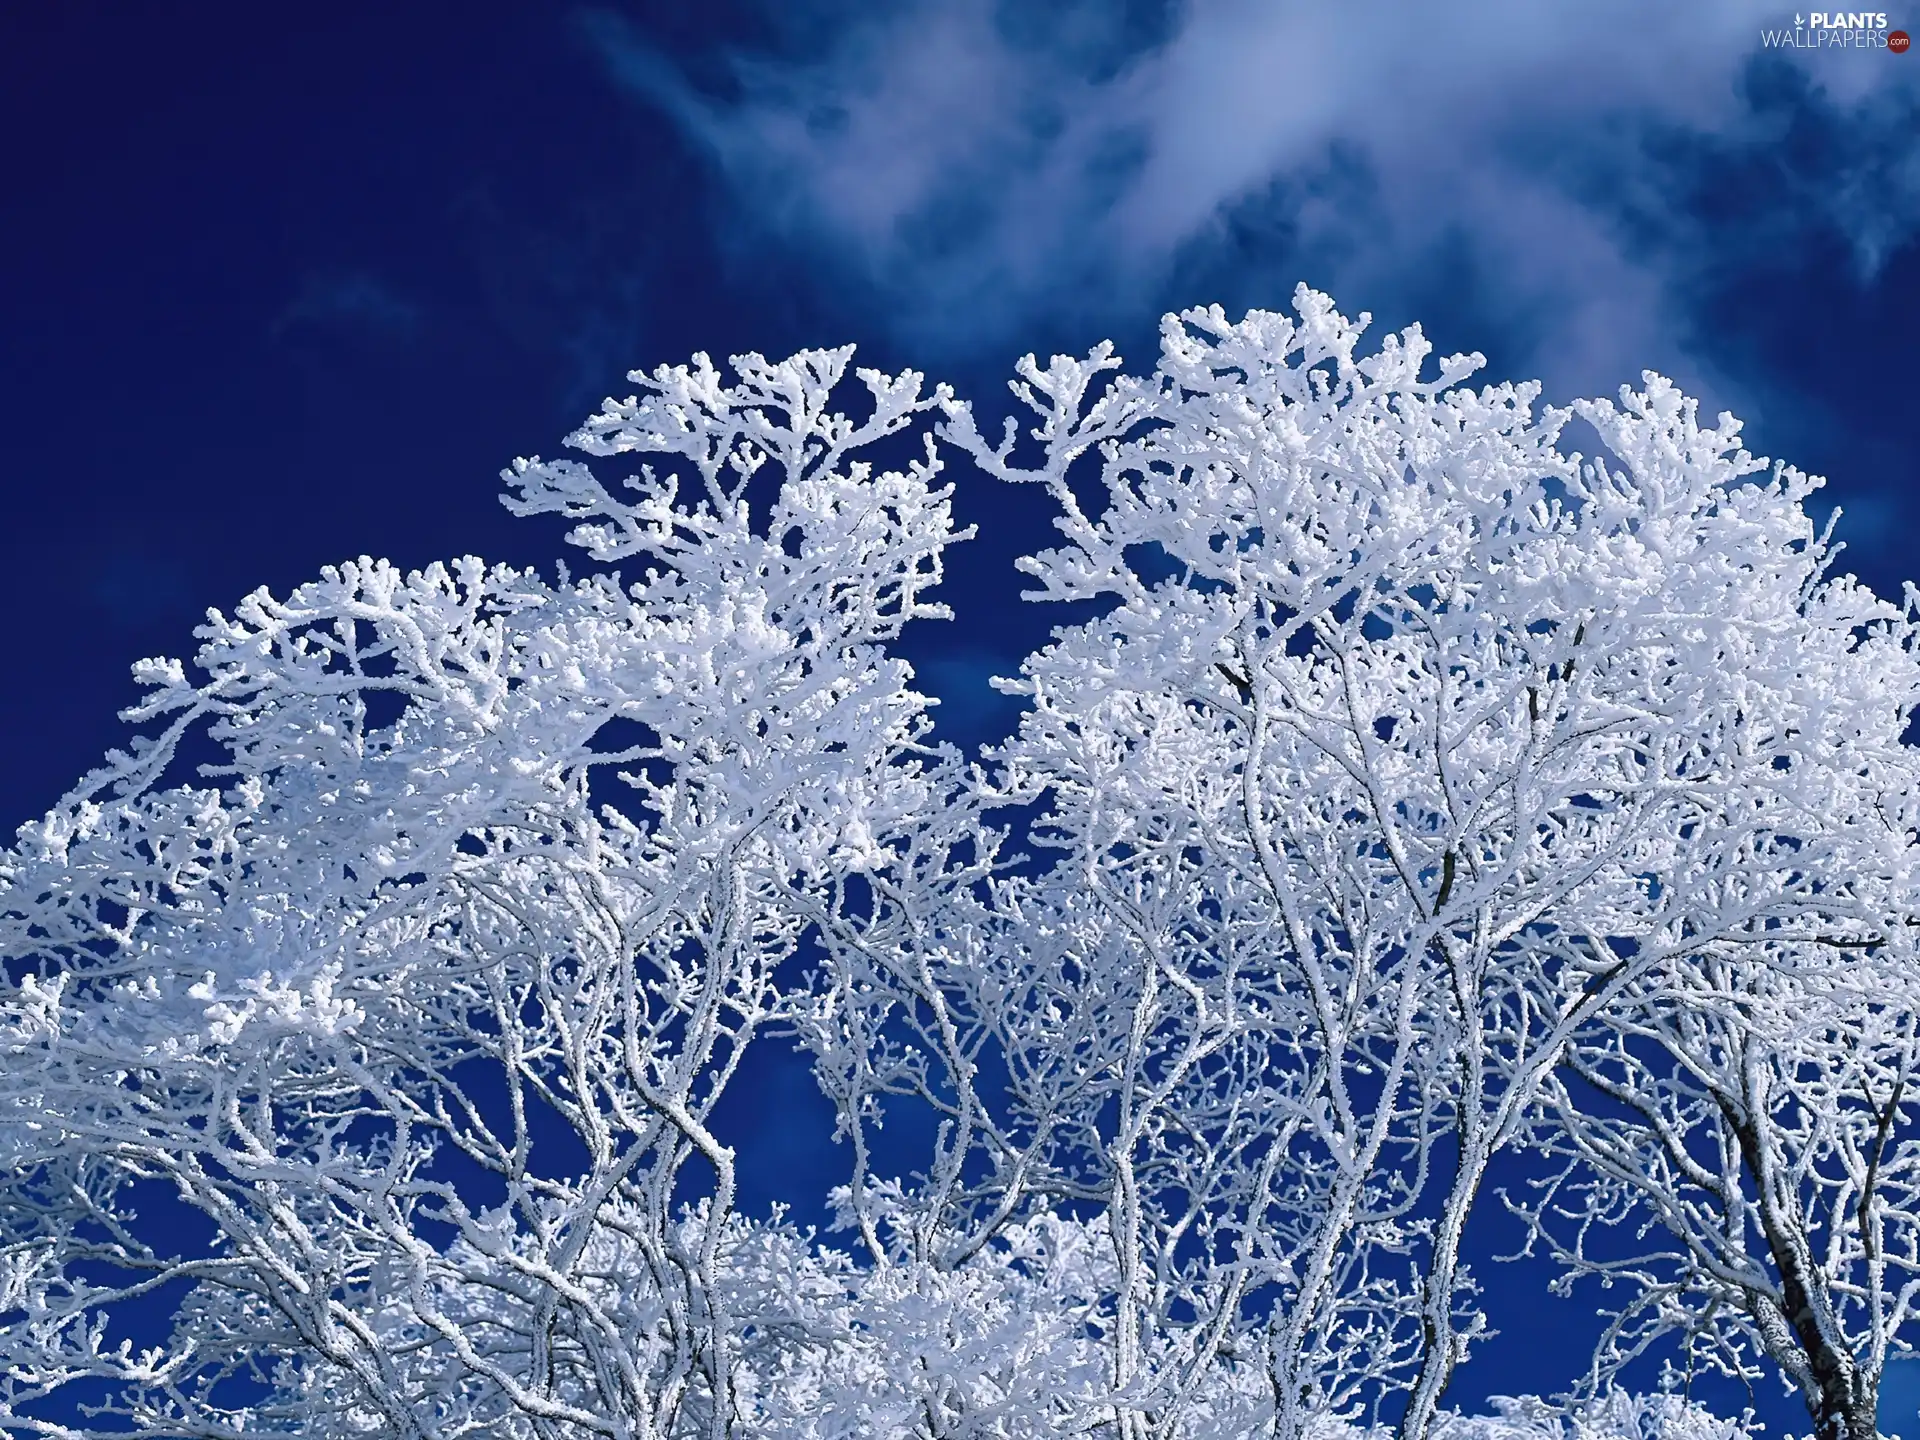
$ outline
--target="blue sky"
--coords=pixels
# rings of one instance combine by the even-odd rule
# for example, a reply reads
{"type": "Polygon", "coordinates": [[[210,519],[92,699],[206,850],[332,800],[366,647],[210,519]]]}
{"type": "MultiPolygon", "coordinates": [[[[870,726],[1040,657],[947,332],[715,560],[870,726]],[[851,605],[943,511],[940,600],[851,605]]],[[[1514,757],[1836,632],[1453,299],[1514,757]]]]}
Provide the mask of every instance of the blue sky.
{"type": "MultiPolygon", "coordinates": [[[[1483,350],[1491,379],[1540,377],[1551,400],[1607,391],[1653,367],[1746,420],[1749,446],[1829,477],[1852,567],[1887,591],[1919,572],[1920,464],[1910,433],[1920,379],[1920,56],[1872,48],[1770,51],[1761,36],[1795,19],[1770,3],[1192,3],[771,3],[270,7],[66,1],[0,17],[0,132],[8,135],[8,224],[0,228],[0,402],[8,437],[0,553],[13,601],[0,719],[0,807],[11,825],[41,811],[115,739],[133,658],[184,651],[199,612],[365,552],[413,565],[460,552],[539,563],[561,552],[555,531],[499,509],[497,470],[514,455],[546,452],[632,368],[714,353],[858,342],[863,363],[918,367],[993,406],[1016,355],[1114,340],[1144,368],[1161,310],[1195,303],[1279,307],[1302,278],[1387,329],[1420,319],[1443,350],[1483,350]]],[[[911,647],[963,739],[989,734],[1007,715],[982,684],[1059,618],[1017,603],[1010,557],[1046,540],[1037,497],[962,486],[959,509],[983,534],[953,558],[955,623],[911,647]]],[[[1546,1302],[1461,1379],[1458,1398],[1546,1386],[1535,1350],[1570,1321],[1546,1302]]],[[[1544,1277],[1515,1269],[1488,1277],[1529,1305],[1544,1277]]],[[[1887,1422],[1913,1425],[1917,1386],[1887,1422]]],[[[1920,31],[1920,5],[1887,20],[1920,31]]]]}

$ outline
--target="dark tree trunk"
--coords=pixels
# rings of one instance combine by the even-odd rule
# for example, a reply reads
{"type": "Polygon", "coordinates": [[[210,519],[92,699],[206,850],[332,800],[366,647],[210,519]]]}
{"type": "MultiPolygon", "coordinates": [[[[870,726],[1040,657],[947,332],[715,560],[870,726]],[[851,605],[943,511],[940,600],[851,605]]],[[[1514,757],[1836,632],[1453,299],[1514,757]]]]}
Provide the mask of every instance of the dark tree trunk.
{"type": "MultiPolygon", "coordinates": [[[[1781,1327],[1762,1325],[1763,1337],[1784,1327],[1800,1353],[1771,1356],[1790,1374],[1797,1376],[1813,1426],[1813,1440],[1877,1440],[1877,1373],[1862,1365],[1847,1346],[1826,1282],[1798,1214],[1787,1214],[1775,1201],[1769,1164],[1753,1120],[1725,1096],[1716,1096],[1722,1115],[1738,1140],[1744,1164],[1755,1185],[1761,1229],[1782,1285],[1776,1313],[1781,1327]]],[[[1774,1307],[1770,1297],[1753,1297],[1758,1306],[1774,1307]]]]}

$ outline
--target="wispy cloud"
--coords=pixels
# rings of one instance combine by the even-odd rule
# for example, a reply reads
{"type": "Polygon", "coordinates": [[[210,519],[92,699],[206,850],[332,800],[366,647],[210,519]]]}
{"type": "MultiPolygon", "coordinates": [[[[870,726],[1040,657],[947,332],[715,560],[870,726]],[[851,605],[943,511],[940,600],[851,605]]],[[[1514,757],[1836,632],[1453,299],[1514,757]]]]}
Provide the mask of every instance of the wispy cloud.
{"type": "Polygon", "coordinates": [[[368,273],[350,272],[311,273],[305,276],[297,293],[281,310],[271,326],[275,338],[307,329],[350,335],[378,342],[410,341],[417,334],[423,317],[419,306],[381,279],[368,273]]]}
{"type": "Polygon", "coordinates": [[[1442,7],[1401,0],[1360,7],[1221,0],[1170,8],[1082,3],[1017,9],[983,0],[914,0],[883,9],[808,10],[827,41],[793,56],[732,55],[724,96],[691,83],[628,26],[602,12],[591,27],[612,73],[675,120],[725,177],[733,237],[804,248],[865,308],[878,301],[904,340],[934,359],[1030,345],[1036,323],[1084,328],[1174,302],[1278,303],[1300,277],[1394,320],[1464,310],[1506,326],[1512,362],[1563,390],[1611,386],[1653,360],[1712,393],[1711,377],[1688,373],[1686,321],[1675,293],[1736,245],[1778,245],[1782,225],[1831,227],[1867,276],[1920,228],[1920,162],[1911,143],[1920,61],[1862,49],[1764,56],[1759,32],[1792,19],[1737,0],[1575,6],[1508,0],[1442,7]],[[1712,228],[1715,200],[1699,168],[1717,154],[1784,143],[1780,122],[1755,95],[1767,74],[1797,87],[1801,109],[1884,157],[1872,167],[1801,156],[1767,222],[1730,234],[1712,228]]]}

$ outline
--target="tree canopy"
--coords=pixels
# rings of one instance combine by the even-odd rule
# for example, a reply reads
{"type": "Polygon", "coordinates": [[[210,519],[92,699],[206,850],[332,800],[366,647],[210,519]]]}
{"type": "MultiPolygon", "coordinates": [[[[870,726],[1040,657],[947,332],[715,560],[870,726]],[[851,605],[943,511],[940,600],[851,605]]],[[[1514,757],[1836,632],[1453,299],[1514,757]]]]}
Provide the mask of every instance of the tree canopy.
{"type": "Polygon", "coordinates": [[[1298,1437],[1387,1422],[1403,1434],[1733,1434],[1678,1395],[1632,1398],[1614,1387],[1638,1356],[1796,1388],[1821,1440],[1873,1440],[1879,1377],[1911,1345],[1920,1279],[1920,1148],[1907,1081],[1916,1068],[1916,614],[1843,575],[1805,507],[1819,481],[1755,459],[1666,380],[1556,410],[1531,385],[1468,386],[1480,356],[1435,358],[1417,327],[1360,353],[1362,329],[1303,286],[1291,313],[1169,315],[1155,372],[1129,377],[1109,348],[1018,366],[1019,420],[992,442],[950,388],[851,367],[851,349],[655,369],[568,439],[593,461],[520,459],[503,476],[515,513],[563,515],[592,566],[545,575],[464,559],[409,574],[367,557],[208,618],[191,661],[143,660],[134,738],[0,855],[0,1435],[526,1437],[915,1436],[1298,1437]],[[1000,686],[1024,701],[1017,732],[977,754],[948,743],[896,642],[908,623],[936,620],[956,464],[971,483],[1043,486],[1061,544],[1021,561],[1035,602],[1086,602],[1000,686]],[[1492,1322],[1461,1249],[1469,1215],[1502,1201],[1568,1286],[1606,1286],[1612,1317],[1576,1389],[1471,1422],[1440,1409],[1448,1381],[1492,1322]],[[798,1046],[838,1118],[837,1242],[742,1207],[719,1104],[751,1045],[798,1046]],[[930,1142],[916,1169],[891,1174],[875,1142],[886,1116],[919,1115],[930,1142]],[[1525,1193],[1488,1192],[1496,1156],[1538,1161],[1525,1193]],[[1591,458],[1562,442],[1575,420],[1600,444],[1591,458]]]}

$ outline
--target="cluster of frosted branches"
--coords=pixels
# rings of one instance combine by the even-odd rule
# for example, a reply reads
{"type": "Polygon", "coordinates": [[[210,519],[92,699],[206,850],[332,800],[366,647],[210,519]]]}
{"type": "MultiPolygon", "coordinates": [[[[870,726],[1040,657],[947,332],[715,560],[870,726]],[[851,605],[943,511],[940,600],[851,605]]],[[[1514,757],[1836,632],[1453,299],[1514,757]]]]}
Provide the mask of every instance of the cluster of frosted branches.
{"type": "Polygon", "coordinates": [[[659,369],[571,437],[590,456],[639,458],[621,485],[578,462],[515,462],[509,508],[565,515],[595,562],[644,568],[554,580],[466,561],[409,575],[367,559],[208,619],[194,662],[144,661],[141,735],[0,856],[0,1435],[498,1437],[1334,1436],[1392,1415],[1407,1440],[1731,1434],[1677,1398],[1630,1401],[1608,1384],[1649,1349],[1750,1377],[1765,1363],[1800,1390],[1823,1437],[1870,1440],[1879,1374],[1907,1346],[1920,1279],[1920,1139],[1913,1135],[1915,766],[1901,736],[1920,694],[1915,615],[1838,576],[1803,507],[1816,481],[1754,460],[1657,375],[1620,400],[1538,411],[1529,386],[1463,387],[1479,357],[1433,358],[1416,328],[1358,355],[1361,328],[1303,289],[1294,314],[1169,316],[1155,375],[1126,378],[1109,350],[1022,364],[1015,392],[1036,422],[991,444],[948,390],[861,370],[861,419],[834,409],[850,350],[659,369]],[[1017,734],[973,761],[935,740],[932,705],[890,646],[932,603],[953,526],[942,455],[1053,496],[1063,545],[1023,561],[1038,601],[1100,601],[1001,684],[1026,702],[1017,734]],[[1522,1145],[1549,1162],[1536,1194],[1506,1198],[1566,1276],[1626,1284],[1580,1396],[1468,1422],[1438,1406],[1487,1321],[1461,1243],[1493,1158],[1522,1145]],[[808,1054],[851,1168],[832,1198],[848,1248],[735,1206],[737,1156],[717,1116],[749,1045],[788,1042],[808,1054]],[[911,1174],[883,1173],[875,1129],[917,1111],[932,1147],[911,1174]],[[1576,411],[1606,446],[1594,461],[1560,447],[1576,411]]]}

